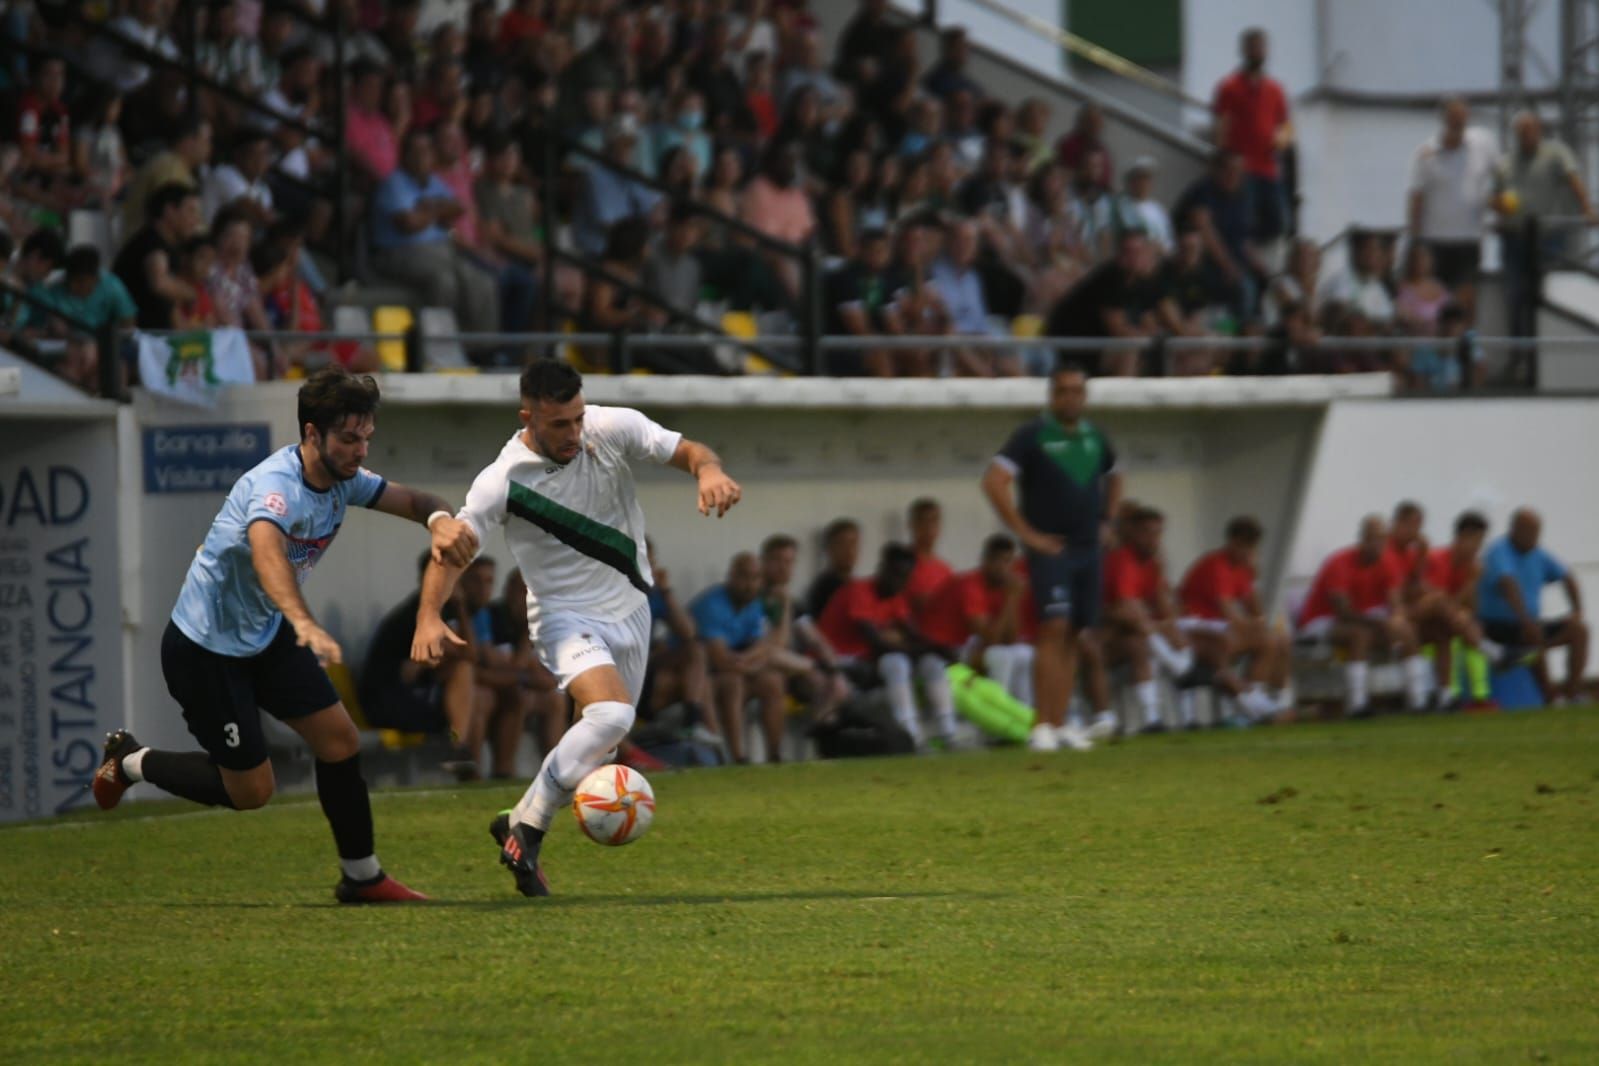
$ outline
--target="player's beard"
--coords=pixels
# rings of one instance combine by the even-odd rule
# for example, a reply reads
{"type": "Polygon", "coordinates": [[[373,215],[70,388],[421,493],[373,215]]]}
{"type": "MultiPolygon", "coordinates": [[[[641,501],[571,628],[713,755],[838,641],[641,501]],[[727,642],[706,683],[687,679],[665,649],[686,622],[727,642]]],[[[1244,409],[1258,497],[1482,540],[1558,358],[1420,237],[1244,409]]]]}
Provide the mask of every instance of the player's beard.
{"type": "Polygon", "coordinates": [[[350,480],[359,472],[359,465],[353,472],[345,473],[336,465],[323,445],[318,444],[317,449],[318,460],[323,467],[325,473],[335,482],[350,480]]]}

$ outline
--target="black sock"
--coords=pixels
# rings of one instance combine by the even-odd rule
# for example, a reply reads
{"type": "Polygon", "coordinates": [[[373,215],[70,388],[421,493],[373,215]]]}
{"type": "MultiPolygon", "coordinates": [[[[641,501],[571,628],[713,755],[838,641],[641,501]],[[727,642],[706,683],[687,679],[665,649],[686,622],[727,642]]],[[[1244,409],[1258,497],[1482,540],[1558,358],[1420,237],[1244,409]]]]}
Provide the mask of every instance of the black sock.
{"type": "Polygon", "coordinates": [[[364,859],[374,854],[374,835],[369,794],[360,767],[360,758],[358,754],[343,761],[334,763],[316,760],[315,775],[319,801],[331,828],[340,859],[364,859]]]}
{"type": "Polygon", "coordinates": [[[217,766],[205,752],[189,752],[179,753],[149,749],[144,753],[141,771],[143,780],[175,796],[210,806],[233,808],[234,804],[227,792],[217,766]]]}

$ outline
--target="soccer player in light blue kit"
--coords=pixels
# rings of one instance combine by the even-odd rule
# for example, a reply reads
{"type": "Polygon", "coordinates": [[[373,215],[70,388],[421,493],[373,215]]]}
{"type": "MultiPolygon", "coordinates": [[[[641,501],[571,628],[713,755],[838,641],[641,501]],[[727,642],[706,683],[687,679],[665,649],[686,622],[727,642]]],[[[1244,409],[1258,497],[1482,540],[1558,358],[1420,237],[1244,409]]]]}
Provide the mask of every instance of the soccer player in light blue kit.
{"type": "Polygon", "coordinates": [[[426,898],[384,874],[375,854],[370,799],[360,770],[358,733],[320,663],[343,661],[339,646],[309,612],[299,587],[330,546],[351,506],[369,508],[412,520],[429,527],[435,559],[465,563],[475,555],[478,539],[471,527],[451,516],[445,500],[389,482],[364,468],[380,394],[371,376],[353,377],[336,365],[311,376],[297,394],[301,443],[282,448],[237,480],[192,563],[161,643],[162,670],[169,690],[204,752],[167,752],[144,747],[126,730],[110,734],[92,788],[99,807],[110,810],[133,784],[143,781],[196,803],[241,810],[259,808],[272,796],[275,782],[259,713],[263,709],[298,732],[316,757],[315,776],[319,800],[332,829],[342,871],[334,896],[343,903],[394,902],[426,898]]]}

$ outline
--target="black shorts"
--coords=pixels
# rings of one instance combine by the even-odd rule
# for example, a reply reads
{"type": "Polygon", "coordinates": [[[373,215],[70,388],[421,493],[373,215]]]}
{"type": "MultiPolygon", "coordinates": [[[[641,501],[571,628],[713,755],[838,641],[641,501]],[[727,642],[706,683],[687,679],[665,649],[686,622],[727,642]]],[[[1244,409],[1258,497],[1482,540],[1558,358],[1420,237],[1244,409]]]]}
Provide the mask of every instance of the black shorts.
{"type": "Polygon", "coordinates": [[[212,652],[195,643],[170,621],[163,635],[161,650],[162,668],[169,692],[179,704],[189,731],[219,766],[234,771],[251,770],[269,758],[259,713],[261,709],[281,720],[304,717],[338,703],[340,699],[312,651],[297,644],[292,627],[284,621],[266,649],[251,657],[230,657],[212,652]]]}
{"type": "MultiPolygon", "coordinates": [[[[1521,623],[1514,621],[1484,619],[1482,623],[1482,629],[1485,636],[1496,643],[1511,646],[1525,646],[1521,623]]],[[[1544,640],[1550,640],[1556,637],[1567,624],[1568,619],[1542,620],[1538,623],[1544,640]]]]}
{"type": "Polygon", "coordinates": [[[1099,620],[1102,592],[1102,576],[1101,557],[1098,550],[1069,548],[1066,552],[1053,556],[1045,556],[1029,551],[1027,555],[1028,570],[1035,602],[1041,620],[1066,617],[1077,630],[1092,628],[1099,620]]]}
{"type": "Polygon", "coordinates": [[[1434,272],[1441,283],[1446,287],[1452,289],[1475,281],[1480,269],[1481,250],[1480,242],[1430,241],[1428,245],[1434,260],[1434,272]]]}

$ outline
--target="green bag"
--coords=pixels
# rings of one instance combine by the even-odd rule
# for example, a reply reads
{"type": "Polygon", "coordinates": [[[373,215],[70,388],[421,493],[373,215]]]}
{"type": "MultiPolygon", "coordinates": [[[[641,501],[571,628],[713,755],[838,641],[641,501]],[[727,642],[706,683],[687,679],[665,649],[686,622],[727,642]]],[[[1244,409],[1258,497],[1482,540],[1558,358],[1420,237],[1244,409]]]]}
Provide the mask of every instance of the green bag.
{"type": "Polygon", "coordinates": [[[1025,742],[1035,721],[1035,710],[1014,699],[1000,684],[977,673],[964,663],[953,663],[946,669],[957,711],[989,736],[1018,743],[1025,742]]]}

